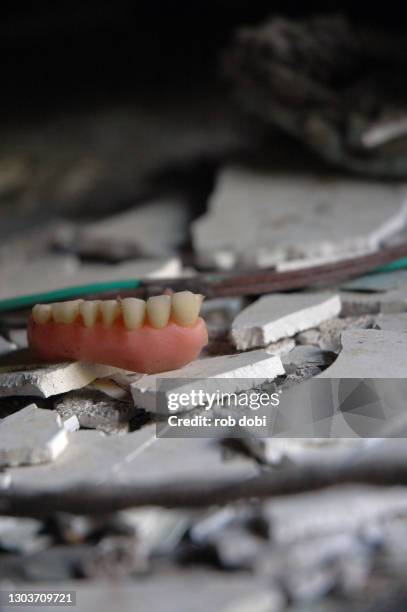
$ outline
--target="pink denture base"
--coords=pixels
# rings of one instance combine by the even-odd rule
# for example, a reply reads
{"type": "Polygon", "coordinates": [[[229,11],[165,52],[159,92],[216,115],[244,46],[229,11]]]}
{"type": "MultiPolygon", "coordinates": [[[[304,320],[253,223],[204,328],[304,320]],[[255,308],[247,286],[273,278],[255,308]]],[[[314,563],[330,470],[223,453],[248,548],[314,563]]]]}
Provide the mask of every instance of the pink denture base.
{"type": "Polygon", "coordinates": [[[47,361],[64,360],[74,360],[101,363],[137,372],[151,374],[176,369],[194,360],[208,341],[207,329],[204,321],[199,317],[193,326],[183,327],[171,322],[162,329],[155,329],[147,324],[133,331],[127,330],[119,320],[109,328],[105,328],[101,322],[96,322],[92,328],[86,328],[80,320],[70,324],[58,323],[51,321],[44,324],[36,324],[31,315],[28,322],[28,334],[29,344],[39,358],[47,361]]]}

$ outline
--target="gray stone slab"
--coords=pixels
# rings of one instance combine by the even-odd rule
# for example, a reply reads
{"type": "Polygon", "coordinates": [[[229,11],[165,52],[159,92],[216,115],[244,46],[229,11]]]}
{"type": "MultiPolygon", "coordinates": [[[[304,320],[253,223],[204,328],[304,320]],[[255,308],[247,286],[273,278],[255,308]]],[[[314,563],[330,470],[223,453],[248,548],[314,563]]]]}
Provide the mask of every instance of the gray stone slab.
{"type": "Polygon", "coordinates": [[[236,167],[226,167],[220,171],[207,213],[193,224],[192,230],[194,246],[202,263],[230,267],[239,263],[268,266],[287,259],[329,257],[337,253],[346,254],[377,248],[382,240],[400,230],[406,222],[407,211],[404,205],[407,193],[406,184],[391,185],[373,181],[362,181],[335,176],[291,175],[259,171],[236,167]]]}
{"type": "Polygon", "coordinates": [[[0,368],[0,397],[13,396],[24,396],[47,397],[81,388],[97,378],[105,377],[121,371],[117,368],[103,365],[80,362],[71,362],[44,366],[34,365],[30,367],[26,365],[14,368],[5,366],[0,368]]]}
{"type": "Polygon", "coordinates": [[[244,350],[251,348],[265,346],[286,337],[292,337],[297,333],[316,326],[322,322],[338,315],[341,308],[339,296],[325,293],[292,293],[290,294],[274,294],[263,296],[240,313],[233,322],[231,332],[232,339],[237,349],[244,350]]]}
{"type": "MultiPolygon", "coordinates": [[[[274,380],[277,376],[285,374],[279,355],[271,355],[262,349],[245,353],[205,358],[195,361],[180,369],[155,375],[144,375],[130,385],[133,398],[135,405],[152,412],[157,411],[157,386],[160,382],[171,381],[171,389],[163,391],[163,399],[168,398],[168,393],[187,393],[196,387],[204,392],[213,393],[217,391],[224,393],[232,393],[247,390],[264,382],[274,380]],[[196,384],[191,384],[190,379],[199,379],[196,384]]],[[[193,406],[184,406],[185,410],[189,409],[193,406]]]]}
{"type": "Polygon", "coordinates": [[[341,336],[342,349],[336,361],[318,376],[332,378],[407,378],[407,336],[397,332],[370,329],[366,330],[345,330],[341,336]]]}
{"type": "Polygon", "coordinates": [[[68,435],[60,416],[53,411],[38,408],[34,403],[0,421],[0,466],[11,466],[26,465],[51,462],[56,459],[65,449],[68,443],[68,435]]]}

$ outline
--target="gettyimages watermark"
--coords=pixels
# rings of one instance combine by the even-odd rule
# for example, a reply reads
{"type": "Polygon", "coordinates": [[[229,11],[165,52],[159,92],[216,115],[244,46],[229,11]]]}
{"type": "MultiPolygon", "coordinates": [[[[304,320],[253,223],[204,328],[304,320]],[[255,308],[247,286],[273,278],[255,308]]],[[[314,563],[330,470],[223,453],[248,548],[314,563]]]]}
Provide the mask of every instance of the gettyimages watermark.
{"type": "Polygon", "coordinates": [[[406,413],[407,379],[343,379],[313,378],[285,389],[274,382],[252,379],[162,379],[158,381],[156,390],[157,436],[181,438],[190,437],[218,438],[223,436],[234,437],[245,437],[251,433],[258,437],[309,438],[354,438],[401,437],[407,436],[407,418],[406,413]],[[406,426],[403,430],[404,419],[406,426]]]}

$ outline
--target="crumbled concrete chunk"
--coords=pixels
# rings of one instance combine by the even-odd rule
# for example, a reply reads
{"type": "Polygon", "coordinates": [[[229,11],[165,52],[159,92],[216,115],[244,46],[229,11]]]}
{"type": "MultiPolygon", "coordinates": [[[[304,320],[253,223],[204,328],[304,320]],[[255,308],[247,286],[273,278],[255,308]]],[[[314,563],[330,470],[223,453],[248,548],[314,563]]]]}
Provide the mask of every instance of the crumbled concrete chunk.
{"type": "Polygon", "coordinates": [[[288,175],[234,167],[228,167],[221,170],[206,214],[192,224],[193,245],[202,263],[213,265],[225,264],[229,267],[239,264],[269,266],[288,259],[327,257],[339,253],[348,255],[376,248],[383,239],[394,234],[404,225],[407,217],[407,210],[404,206],[407,192],[406,184],[390,185],[373,181],[367,182],[332,175],[328,181],[326,176],[288,175]]]}
{"type": "Polygon", "coordinates": [[[13,369],[5,368],[0,368],[0,397],[24,395],[39,397],[48,397],[84,387],[96,378],[105,377],[120,371],[116,368],[99,364],[75,362],[57,364],[41,367],[37,365],[31,367],[25,366],[13,369]]]}
{"type": "Polygon", "coordinates": [[[145,375],[131,385],[132,396],[136,405],[152,412],[157,411],[157,385],[162,381],[179,379],[179,385],[171,387],[171,391],[165,389],[165,398],[172,392],[188,392],[193,386],[189,379],[200,379],[196,386],[204,392],[214,392],[218,390],[224,393],[244,391],[256,386],[261,382],[270,381],[285,373],[280,357],[276,355],[269,355],[265,350],[258,350],[247,353],[205,358],[194,362],[180,369],[155,375],[145,375]]]}
{"type": "Polygon", "coordinates": [[[88,428],[95,429],[108,433],[124,433],[128,431],[128,424],[134,413],[135,409],[132,403],[125,402],[116,400],[92,389],[84,389],[84,390],[68,393],[60,400],[55,403],[55,408],[62,419],[75,418],[79,421],[80,426],[88,428]]]}
{"type": "Polygon", "coordinates": [[[405,378],[407,374],[407,336],[397,332],[376,330],[372,329],[364,330],[345,330],[341,336],[342,349],[336,361],[318,376],[332,378],[405,378]]]}
{"type": "Polygon", "coordinates": [[[52,461],[58,457],[66,447],[68,443],[68,435],[59,415],[52,411],[38,408],[34,403],[7,417],[0,422],[0,466],[12,466],[44,463],[52,461]]]}
{"type": "Polygon", "coordinates": [[[322,293],[293,293],[291,294],[273,294],[264,296],[242,311],[235,319],[232,325],[231,334],[235,345],[238,350],[245,350],[256,347],[262,347],[286,337],[291,337],[301,331],[317,326],[322,322],[338,315],[341,308],[339,296],[322,293]]]}
{"type": "Polygon", "coordinates": [[[347,329],[365,329],[372,328],[375,323],[374,317],[369,315],[365,315],[360,317],[336,318],[330,319],[322,323],[318,329],[311,329],[298,334],[296,337],[298,344],[303,345],[311,344],[317,346],[322,350],[326,351],[330,351],[338,353],[341,349],[340,337],[342,332],[347,329]]]}

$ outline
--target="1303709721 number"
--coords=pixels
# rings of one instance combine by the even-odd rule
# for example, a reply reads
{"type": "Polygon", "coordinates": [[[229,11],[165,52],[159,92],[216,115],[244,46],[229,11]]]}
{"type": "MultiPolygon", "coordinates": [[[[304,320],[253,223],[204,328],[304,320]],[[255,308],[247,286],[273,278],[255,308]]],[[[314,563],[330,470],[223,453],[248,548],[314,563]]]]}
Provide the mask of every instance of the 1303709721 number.
{"type": "Polygon", "coordinates": [[[27,591],[29,590],[20,591],[14,590],[16,591],[0,591],[0,600],[2,604],[6,604],[10,606],[23,604],[26,605],[39,606],[37,605],[46,606],[54,605],[63,606],[76,606],[76,591],[27,591]]]}

